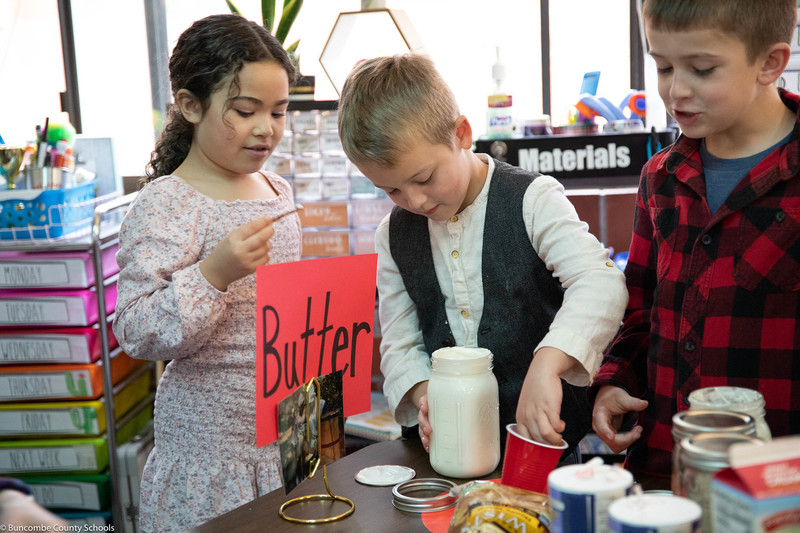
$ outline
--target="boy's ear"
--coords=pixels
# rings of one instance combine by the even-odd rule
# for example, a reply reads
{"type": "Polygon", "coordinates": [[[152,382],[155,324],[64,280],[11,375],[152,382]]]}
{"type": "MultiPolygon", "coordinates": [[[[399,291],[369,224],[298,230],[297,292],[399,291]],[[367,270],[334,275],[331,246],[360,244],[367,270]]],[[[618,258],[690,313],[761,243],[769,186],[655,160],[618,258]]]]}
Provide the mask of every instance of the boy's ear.
{"type": "Polygon", "coordinates": [[[466,116],[460,115],[455,122],[457,146],[464,149],[469,149],[471,150],[473,142],[473,134],[471,126],[466,116]]]}
{"type": "Polygon", "coordinates": [[[785,43],[777,43],[772,45],[762,57],[762,66],[758,76],[758,82],[764,85],[769,85],[773,83],[781,76],[787,65],[791,55],[791,49],[789,44],[785,43]]]}
{"type": "Polygon", "coordinates": [[[186,89],[180,89],[175,96],[175,104],[177,105],[185,119],[192,124],[198,124],[201,120],[203,111],[201,102],[198,100],[192,92],[186,89]]]}

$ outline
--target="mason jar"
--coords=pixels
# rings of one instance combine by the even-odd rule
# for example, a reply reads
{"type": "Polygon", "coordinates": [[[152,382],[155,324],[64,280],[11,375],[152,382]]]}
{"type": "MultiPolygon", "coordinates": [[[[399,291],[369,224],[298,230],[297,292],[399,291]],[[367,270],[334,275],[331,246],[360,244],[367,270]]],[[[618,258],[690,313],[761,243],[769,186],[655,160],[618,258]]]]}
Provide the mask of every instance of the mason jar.
{"type": "Polygon", "coordinates": [[[765,401],[763,396],[759,391],[742,387],[724,386],[702,388],[694,391],[687,397],[690,404],[689,409],[714,410],[741,412],[752,416],[755,422],[755,432],[756,436],[766,441],[771,440],[771,431],[765,419],[765,401]]]}
{"type": "Polygon", "coordinates": [[[673,493],[677,496],[685,496],[685,491],[682,490],[679,474],[679,458],[681,451],[680,444],[683,439],[705,433],[729,433],[753,436],[755,432],[755,421],[751,416],[743,413],[724,411],[700,410],[688,410],[674,414],[672,421],[672,432],[673,442],[671,488],[673,493]]]}
{"type": "Polygon", "coordinates": [[[699,504],[703,510],[702,521],[702,531],[712,531],[711,505],[710,500],[711,480],[716,473],[730,465],[729,455],[728,451],[731,445],[741,442],[747,442],[762,446],[764,441],[754,436],[731,433],[704,433],[685,438],[680,443],[679,468],[680,484],[685,496],[699,504]]]}
{"type": "Polygon", "coordinates": [[[500,458],[500,431],[498,385],[492,370],[492,354],[488,349],[478,348],[452,347],[436,350],[432,355],[432,374],[428,384],[427,393],[429,410],[428,416],[432,429],[430,440],[430,462],[434,470],[444,476],[459,478],[472,478],[490,473],[498,466],[500,458]]]}

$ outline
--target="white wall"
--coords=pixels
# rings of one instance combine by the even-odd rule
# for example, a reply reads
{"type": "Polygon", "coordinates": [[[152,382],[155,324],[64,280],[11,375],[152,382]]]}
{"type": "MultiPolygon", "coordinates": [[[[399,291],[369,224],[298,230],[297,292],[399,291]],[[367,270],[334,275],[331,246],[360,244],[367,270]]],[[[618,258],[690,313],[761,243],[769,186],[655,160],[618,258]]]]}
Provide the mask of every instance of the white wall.
{"type": "MultiPolygon", "coordinates": [[[[491,88],[491,67],[494,62],[495,46],[500,46],[515,107],[515,116],[521,119],[542,113],[539,1],[526,0],[386,0],[387,7],[405,11],[425,47],[456,94],[462,112],[469,118],[477,135],[485,133],[486,92],[491,88]]],[[[121,175],[141,175],[153,146],[153,125],[143,0],[72,0],[84,135],[114,137],[117,169],[121,175]]],[[[33,139],[35,125],[59,110],[58,92],[64,91],[56,0],[0,0],[0,123],[0,133],[8,143],[33,139]],[[32,51],[41,44],[42,53],[32,51]]],[[[551,88],[553,119],[555,123],[576,100],[584,71],[602,70],[598,92],[616,103],[628,90],[628,0],[551,0],[551,88]]],[[[306,0],[287,42],[302,37],[299,49],[301,72],[317,76],[317,100],[337,98],[318,60],[339,12],[360,10],[360,0],[306,0]]],[[[180,33],[195,20],[209,14],[229,12],[225,0],[166,0],[168,43],[171,51],[180,33]]],[[[260,21],[260,0],[234,0],[243,15],[260,21]]]]}

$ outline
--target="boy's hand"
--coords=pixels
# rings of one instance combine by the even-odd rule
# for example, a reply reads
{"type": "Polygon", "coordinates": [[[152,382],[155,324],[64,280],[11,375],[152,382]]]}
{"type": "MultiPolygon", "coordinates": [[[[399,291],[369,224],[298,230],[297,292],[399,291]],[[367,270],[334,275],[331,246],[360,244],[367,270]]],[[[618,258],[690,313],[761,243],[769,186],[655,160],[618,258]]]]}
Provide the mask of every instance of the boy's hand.
{"type": "Polygon", "coordinates": [[[419,409],[417,417],[418,421],[418,430],[424,449],[430,454],[430,436],[432,432],[432,428],[429,422],[428,415],[428,404],[427,395],[424,395],[419,398],[419,409]]]}
{"type": "Polygon", "coordinates": [[[543,347],[537,351],[525,378],[519,399],[516,415],[518,431],[524,437],[541,442],[559,446],[562,441],[562,433],[566,427],[565,422],[559,418],[563,394],[560,375],[579,362],[562,351],[551,347],[543,347]]]}
{"type": "Polygon", "coordinates": [[[626,433],[617,433],[620,427],[625,414],[632,411],[643,411],[647,406],[649,402],[631,396],[621,388],[611,385],[600,388],[595,401],[593,411],[593,430],[609,447],[614,453],[618,453],[626,449],[642,435],[642,427],[638,425],[626,433]]]}
{"type": "Polygon", "coordinates": [[[428,380],[416,384],[408,391],[404,397],[418,408],[417,420],[418,418],[418,430],[422,444],[426,452],[430,453],[430,437],[432,430],[428,417],[429,410],[427,396],[427,390],[428,380]]]}
{"type": "Polygon", "coordinates": [[[226,291],[228,286],[233,282],[254,272],[258,266],[266,264],[269,259],[269,252],[272,246],[270,240],[274,234],[274,229],[271,218],[259,218],[243,225],[232,231],[214,247],[208,257],[201,261],[199,267],[201,272],[211,285],[221,291],[226,291]]]}

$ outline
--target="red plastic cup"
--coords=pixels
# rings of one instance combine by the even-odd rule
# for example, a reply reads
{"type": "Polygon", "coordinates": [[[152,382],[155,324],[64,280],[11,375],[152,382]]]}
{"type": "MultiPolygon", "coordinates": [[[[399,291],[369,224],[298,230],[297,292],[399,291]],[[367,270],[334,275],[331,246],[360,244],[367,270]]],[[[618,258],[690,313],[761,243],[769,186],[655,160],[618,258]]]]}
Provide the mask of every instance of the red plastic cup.
{"type": "Polygon", "coordinates": [[[547,494],[547,479],[550,472],[554,470],[562,453],[568,446],[567,442],[562,440],[561,444],[556,446],[538,442],[521,436],[517,431],[517,424],[509,424],[505,427],[507,431],[506,448],[501,479],[501,484],[541,493],[547,494]]]}

